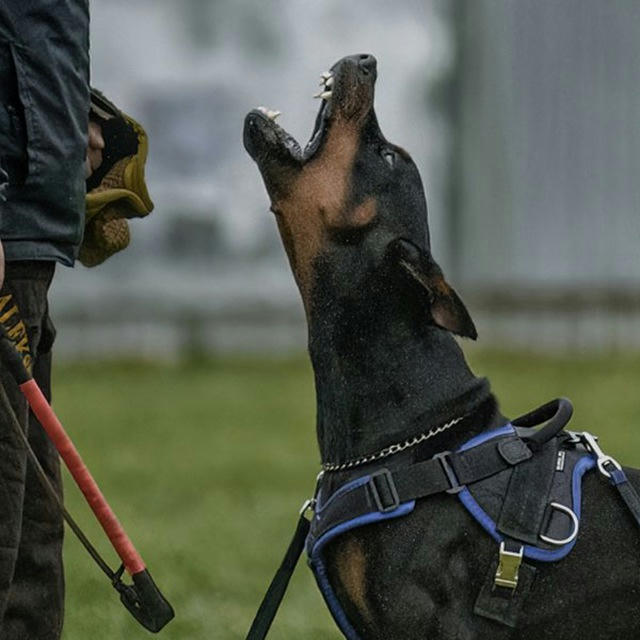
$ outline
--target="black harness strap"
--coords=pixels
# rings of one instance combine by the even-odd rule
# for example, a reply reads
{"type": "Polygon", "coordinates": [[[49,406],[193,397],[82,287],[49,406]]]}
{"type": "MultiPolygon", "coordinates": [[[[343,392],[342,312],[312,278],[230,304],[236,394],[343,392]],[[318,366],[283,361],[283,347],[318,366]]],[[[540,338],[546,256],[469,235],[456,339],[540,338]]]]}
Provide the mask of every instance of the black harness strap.
{"type": "Polygon", "coordinates": [[[555,438],[541,446],[535,455],[525,462],[516,466],[513,470],[497,524],[498,530],[507,536],[523,541],[535,546],[539,541],[539,536],[548,506],[548,498],[554,478],[554,472],[556,468],[559,448],[558,439],[555,438]]]}
{"type": "MultiPolygon", "coordinates": [[[[353,488],[341,495],[339,500],[329,500],[322,509],[322,520],[329,528],[375,511],[384,513],[395,510],[400,504],[446,492],[455,493],[461,490],[465,485],[474,483],[514,466],[531,456],[527,446],[517,435],[502,440],[513,443],[512,450],[519,447],[520,455],[505,456],[495,442],[486,442],[466,451],[441,453],[429,460],[391,471],[385,468],[370,474],[369,481],[353,488]]],[[[315,534],[321,535],[321,531],[315,534]]]]}

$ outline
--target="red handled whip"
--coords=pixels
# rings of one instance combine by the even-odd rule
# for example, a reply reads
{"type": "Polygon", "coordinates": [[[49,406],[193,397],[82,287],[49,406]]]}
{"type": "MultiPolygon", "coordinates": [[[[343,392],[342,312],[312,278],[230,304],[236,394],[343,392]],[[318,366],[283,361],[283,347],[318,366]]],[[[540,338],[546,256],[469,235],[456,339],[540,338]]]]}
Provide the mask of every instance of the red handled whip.
{"type": "Polygon", "coordinates": [[[114,588],[119,592],[121,601],[141,625],[153,632],[159,632],[174,616],[174,610],[155,584],[142,558],[108,503],[70,438],[37,384],[24,366],[20,356],[3,331],[0,337],[0,360],[15,381],[32,411],[53,443],[121,560],[122,564],[117,571],[113,571],[100,555],[64,507],[60,496],[48,479],[30,446],[3,388],[0,383],[0,403],[26,447],[30,461],[35,465],[36,471],[48,492],[61,509],[65,520],[103,572],[108,576],[114,588]],[[133,584],[126,584],[121,580],[125,570],[130,574],[133,584]]]}

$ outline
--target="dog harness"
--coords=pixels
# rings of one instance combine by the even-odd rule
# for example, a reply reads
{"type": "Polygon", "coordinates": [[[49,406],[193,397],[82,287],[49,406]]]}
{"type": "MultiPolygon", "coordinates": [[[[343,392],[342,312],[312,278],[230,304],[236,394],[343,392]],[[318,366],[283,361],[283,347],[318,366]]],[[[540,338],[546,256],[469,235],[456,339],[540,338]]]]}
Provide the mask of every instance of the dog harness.
{"type": "Polygon", "coordinates": [[[358,635],[345,614],[329,581],[324,551],[328,543],[348,531],[373,523],[405,517],[413,511],[417,500],[441,493],[451,494],[496,542],[496,558],[489,578],[478,597],[474,610],[479,615],[515,628],[521,605],[531,585],[535,569],[525,561],[556,562],[567,556],[575,545],[580,527],[582,480],[586,473],[597,468],[617,489],[640,527],[640,499],[618,462],[603,453],[594,435],[564,430],[574,410],[568,400],[559,398],[499,428],[484,432],[467,441],[455,451],[444,451],[429,459],[408,464],[392,470],[384,467],[352,479],[327,496],[323,475],[319,477],[314,498],[304,504],[297,530],[286,556],[263,601],[246,640],[264,638],[274,617],[298,558],[305,547],[309,564],[335,622],[348,640],[360,640],[358,635]],[[311,522],[304,515],[313,509],[311,522]]]}

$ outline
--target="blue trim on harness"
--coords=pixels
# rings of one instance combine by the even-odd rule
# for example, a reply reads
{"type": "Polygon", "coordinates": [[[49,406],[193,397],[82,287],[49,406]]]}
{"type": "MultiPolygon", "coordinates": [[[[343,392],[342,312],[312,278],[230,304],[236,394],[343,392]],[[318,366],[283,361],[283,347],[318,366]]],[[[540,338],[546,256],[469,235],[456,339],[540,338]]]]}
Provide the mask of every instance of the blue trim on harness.
{"type": "Polygon", "coordinates": [[[458,452],[462,452],[473,448],[495,438],[502,436],[511,435],[515,433],[515,429],[511,423],[508,424],[493,430],[481,433],[467,441],[457,449],[458,452]]]}
{"type": "Polygon", "coordinates": [[[349,482],[342,486],[329,497],[326,502],[323,502],[321,492],[318,496],[318,502],[315,511],[316,517],[320,517],[324,509],[336,499],[359,487],[367,484],[370,480],[370,476],[366,475],[349,482]]]}
{"type": "Polygon", "coordinates": [[[403,516],[414,510],[416,500],[412,500],[401,504],[394,510],[386,513],[378,512],[370,513],[340,524],[323,534],[314,544],[311,552],[313,556],[318,548],[324,546],[335,537],[352,529],[357,527],[403,516]]]}
{"type": "MultiPolygon", "coordinates": [[[[318,585],[328,607],[337,625],[348,640],[361,640],[357,633],[350,623],[335,594],[330,584],[325,563],[322,555],[322,551],[328,542],[334,538],[352,529],[373,523],[405,516],[412,512],[415,506],[415,500],[400,504],[394,511],[384,513],[380,512],[370,513],[340,524],[326,532],[314,542],[309,553],[309,562],[314,570],[314,574],[318,585]]],[[[317,508],[316,516],[321,517],[322,510],[335,498],[368,483],[370,479],[369,474],[350,482],[343,486],[324,503],[317,508]]]]}

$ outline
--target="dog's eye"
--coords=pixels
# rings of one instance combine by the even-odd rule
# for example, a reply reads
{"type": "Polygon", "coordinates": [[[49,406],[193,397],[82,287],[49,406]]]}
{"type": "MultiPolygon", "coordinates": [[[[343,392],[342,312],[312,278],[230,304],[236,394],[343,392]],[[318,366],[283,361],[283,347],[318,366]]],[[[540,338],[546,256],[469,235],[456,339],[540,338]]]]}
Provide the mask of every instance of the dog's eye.
{"type": "Polygon", "coordinates": [[[396,153],[388,149],[384,149],[382,152],[382,156],[386,163],[392,168],[395,166],[396,158],[396,153]]]}

